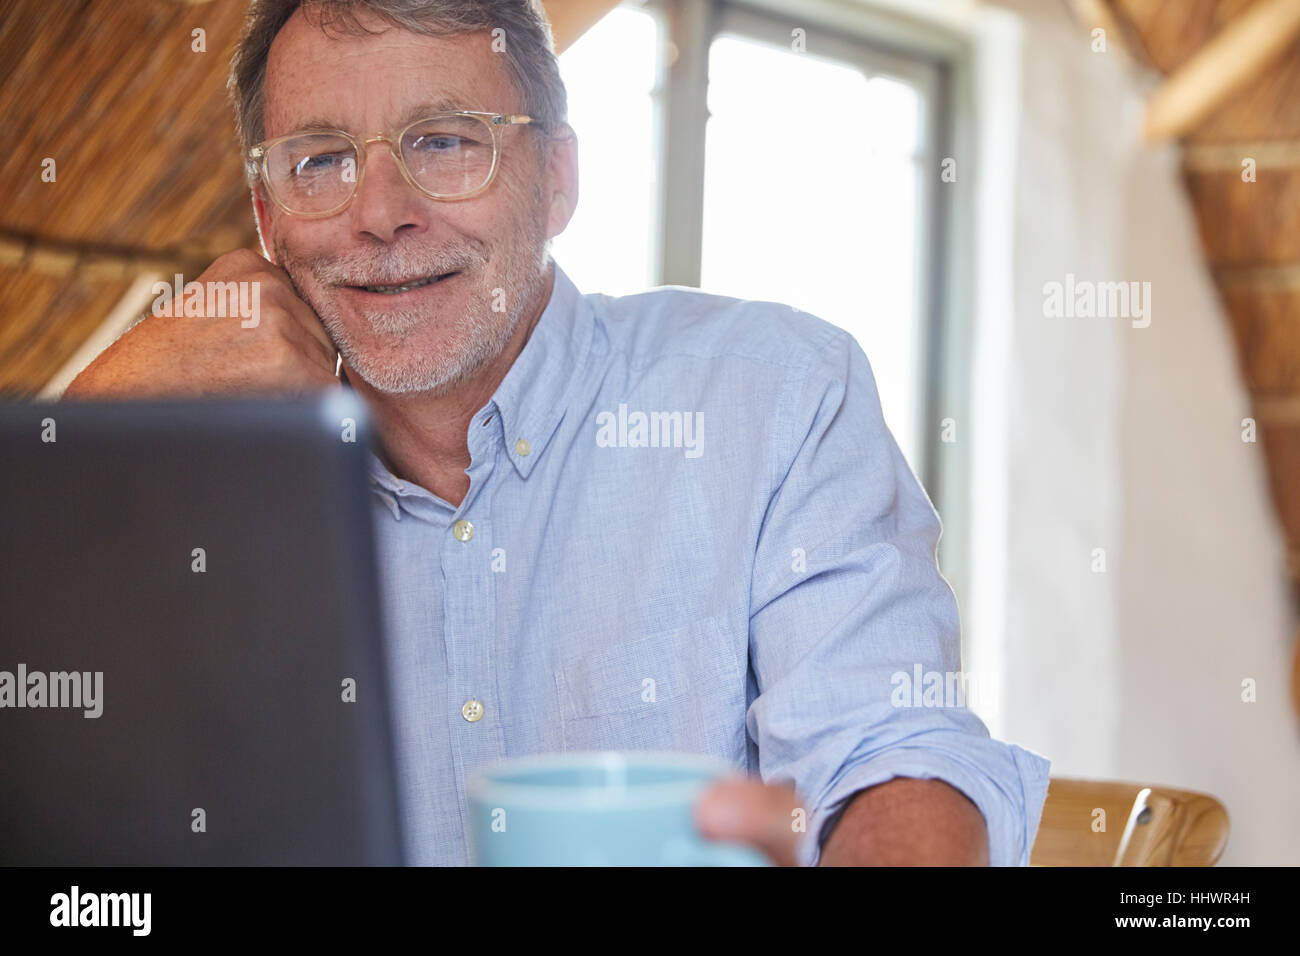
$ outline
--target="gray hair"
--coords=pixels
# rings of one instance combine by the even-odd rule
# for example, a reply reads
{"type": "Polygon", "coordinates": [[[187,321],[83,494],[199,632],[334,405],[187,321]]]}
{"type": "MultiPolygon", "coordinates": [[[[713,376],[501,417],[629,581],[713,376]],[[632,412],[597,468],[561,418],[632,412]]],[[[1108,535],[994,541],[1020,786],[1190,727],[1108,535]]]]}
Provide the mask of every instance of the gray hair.
{"type": "Polygon", "coordinates": [[[559,71],[550,27],[540,0],[251,0],[241,39],[232,60],[228,86],[234,103],[239,136],[244,153],[264,138],[264,85],[270,48],[277,33],[299,8],[318,14],[322,30],[334,29],[343,35],[364,35],[370,32],[357,14],[369,13],[401,29],[430,36],[444,36],[502,28],[506,40],[503,53],[509,75],[523,98],[524,110],[542,130],[554,134],[567,120],[567,96],[559,71]]]}

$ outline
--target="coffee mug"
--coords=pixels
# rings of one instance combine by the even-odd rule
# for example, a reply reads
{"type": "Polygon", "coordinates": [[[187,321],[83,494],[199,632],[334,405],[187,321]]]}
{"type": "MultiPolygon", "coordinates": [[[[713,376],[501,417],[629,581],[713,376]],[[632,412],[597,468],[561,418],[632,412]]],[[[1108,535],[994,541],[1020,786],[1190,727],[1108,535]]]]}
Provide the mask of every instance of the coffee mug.
{"type": "Polygon", "coordinates": [[[713,781],[734,772],[728,764],[702,755],[666,752],[571,752],[514,758],[471,774],[467,788],[472,818],[472,849],[474,864],[482,866],[767,866],[768,859],[751,847],[708,840],[700,835],[692,819],[693,802],[713,781]]]}

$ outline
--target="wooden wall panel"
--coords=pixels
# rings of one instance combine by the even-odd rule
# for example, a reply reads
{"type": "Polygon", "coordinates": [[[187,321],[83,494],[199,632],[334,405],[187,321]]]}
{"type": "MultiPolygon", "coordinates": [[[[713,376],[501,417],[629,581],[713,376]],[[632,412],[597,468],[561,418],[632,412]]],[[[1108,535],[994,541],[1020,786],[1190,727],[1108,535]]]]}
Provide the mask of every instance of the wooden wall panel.
{"type": "Polygon", "coordinates": [[[1243,182],[1241,161],[1247,154],[1246,148],[1231,151],[1237,156],[1232,168],[1221,171],[1185,170],[1184,179],[1193,201],[1204,252],[1212,267],[1300,262],[1300,149],[1297,150],[1297,164],[1290,168],[1256,167],[1256,182],[1243,182]]]}

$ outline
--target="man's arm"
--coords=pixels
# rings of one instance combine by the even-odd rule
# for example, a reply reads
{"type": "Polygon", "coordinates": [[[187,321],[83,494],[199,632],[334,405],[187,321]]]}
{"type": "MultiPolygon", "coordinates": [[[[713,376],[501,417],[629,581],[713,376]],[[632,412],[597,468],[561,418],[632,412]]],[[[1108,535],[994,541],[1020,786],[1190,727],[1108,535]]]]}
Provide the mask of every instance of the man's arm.
{"type": "Polygon", "coordinates": [[[859,831],[871,856],[905,847],[908,859],[918,860],[915,831],[953,827],[949,844],[956,853],[978,855],[968,842],[984,840],[991,865],[1027,864],[1047,786],[1048,762],[1022,749],[990,738],[986,725],[965,705],[957,604],[935,563],[939,519],[885,425],[868,359],[850,336],[831,327],[805,323],[798,333],[814,337],[815,350],[788,349],[793,365],[784,382],[785,394],[770,423],[776,480],[756,541],[750,593],[750,664],[757,691],[746,715],[762,781],[796,788],[807,816],[801,863],[817,864],[835,822],[845,826],[832,845],[845,860],[844,840],[859,831]],[[931,796],[916,807],[896,806],[887,796],[906,790],[931,796]],[[865,799],[845,821],[841,810],[865,799]],[[891,784],[899,778],[930,783],[891,784]]]}
{"type": "Polygon", "coordinates": [[[299,298],[287,274],[252,250],[240,249],[217,258],[196,281],[202,289],[218,282],[222,288],[248,287],[255,312],[246,318],[222,307],[218,316],[184,315],[180,299],[137,322],[84,369],[68,386],[62,398],[78,400],[258,393],[305,394],[341,385],[335,374],[337,355],[331,340],[310,306],[299,298]]]}
{"type": "Polygon", "coordinates": [[[964,794],[944,781],[933,779],[923,780],[899,777],[855,793],[821,850],[820,866],[906,865],[983,866],[990,864],[987,825],[979,809],[964,794]]]}
{"type": "MultiPolygon", "coordinates": [[[[990,861],[988,833],[983,814],[964,794],[942,780],[897,777],[852,794],[843,813],[827,824],[831,834],[823,846],[819,866],[895,865],[988,865],[990,861]]],[[[696,807],[696,821],[702,834],[710,839],[749,844],[761,850],[775,865],[796,866],[800,861],[800,829],[791,824],[800,817],[801,801],[793,788],[737,777],[718,782],[702,795],[696,807]]]]}

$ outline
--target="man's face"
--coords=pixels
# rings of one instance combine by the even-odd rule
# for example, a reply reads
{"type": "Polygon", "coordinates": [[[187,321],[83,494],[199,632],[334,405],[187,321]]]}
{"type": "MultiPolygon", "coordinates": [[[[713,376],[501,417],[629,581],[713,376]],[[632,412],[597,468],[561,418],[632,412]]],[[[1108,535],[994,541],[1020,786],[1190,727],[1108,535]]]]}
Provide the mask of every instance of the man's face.
{"type": "MultiPolygon", "coordinates": [[[[536,306],[546,283],[546,241],[564,226],[555,227],[552,173],[528,138],[542,134],[523,125],[503,128],[501,157],[494,180],[486,191],[464,201],[438,202],[419,193],[404,180],[393,156],[382,142],[368,145],[364,175],[352,204],[335,216],[314,220],[292,216],[268,200],[261,203],[265,239],[303,297],[317,313],[349,368],[380,392],[443,391],[458,384],[499,355],[524,311],[536,306]],[[431,278],[436,281],[404,291],[371,291],[363,287],[393,287],[431,278]]],[[[367,36],[328,36],[299,10],[278,34],[270,52],[265,85],[265,134],[268,139],[311,126],[337,127],[364,138],[405,124],[421,106],[444,98],[457,108],[507,113],[522,112],[522,100],[487,32],[443,37],[422,36],[375,21],[365,24],[377,33],[367,36]]]]}

